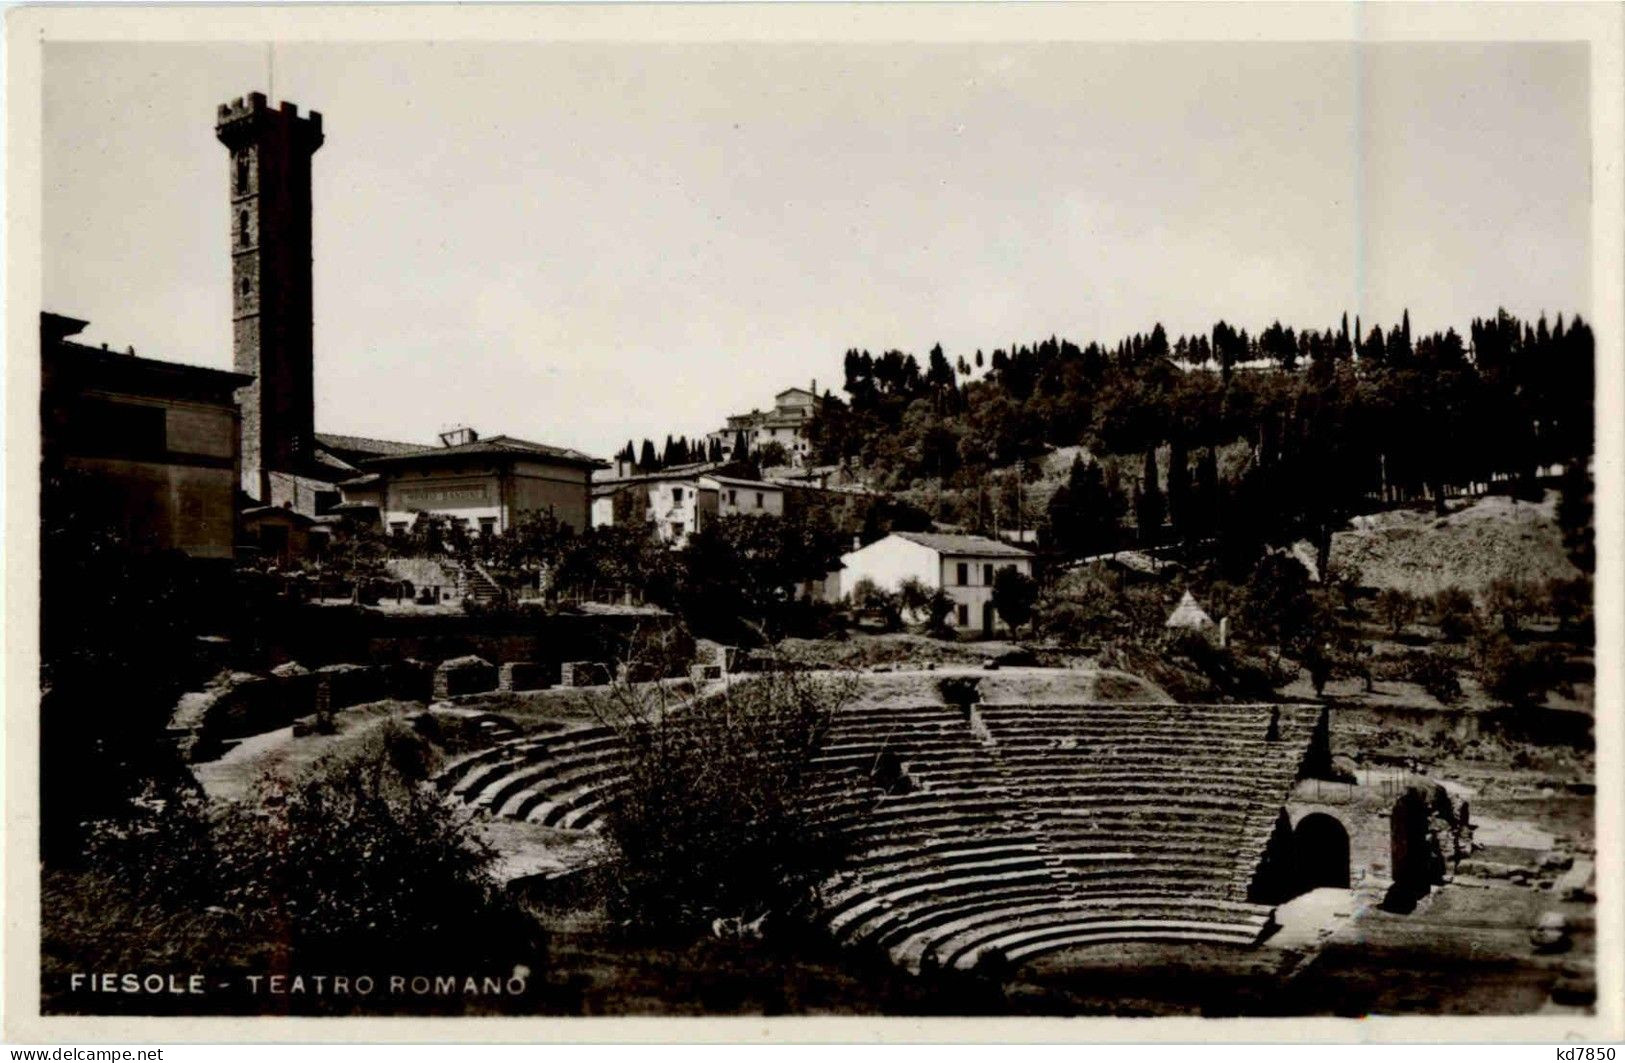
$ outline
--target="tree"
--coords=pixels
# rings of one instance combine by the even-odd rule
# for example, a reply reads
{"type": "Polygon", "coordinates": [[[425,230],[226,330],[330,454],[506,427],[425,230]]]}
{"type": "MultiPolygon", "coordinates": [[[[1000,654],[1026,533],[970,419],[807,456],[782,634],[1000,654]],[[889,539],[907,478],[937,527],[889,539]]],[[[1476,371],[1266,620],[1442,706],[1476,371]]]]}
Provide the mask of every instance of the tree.
{"type": "Polygon", "coordinates": [[[1074,458],[1067,480],[1053,495],[1048,509],[1049,535],[1053,547],[1067,557],[1086,556],[1107,551],[1117,546],[1122,499],[1118,492],[1108,489],[1098,462],[1084,462],[1081,455],[1074,458]]]}
{"type": "Polygon", "coordinates": [[[1506,579],[1497,579],[1492,581],[1484,591],[1483,606],[1486,615],[1498,621],[1505,632],[1514,633],[1519,629],[1521,622],[1533,613],[1537,606],[1536,595],[1532,587],[1524,582],[1506,579]]]}
{"type": "Polygon", "coordinates": [[[1472,633],[1475,616],[1473,598],[1460,587],[1451,586],[1442,589],[1435,594],[1433,600],[1433,612],[1434,620],[1442,635],[1447,641],[1458,642],[1472,633]]]}
{"type": "Polygon", "coordinates": [[[1248,631],[1284,650],[1309,631],[1312,614],[1308,577],[1303,565],[1289,555],[1277,552],[1267,554],[1259,561],[1245,589],[1242,607],[1243,618],[1248,631]]]}
{"type": "Polygon", "coordinates": [[[1163,495],[1158,485],[1158,472],[1154,447],[1146,447],[1142,482],[1136,502],[1136,519],[1141,545],[1153,545],[1162,525],[1164,513],[1163,495]]]}
{"type": "Polygon", "coordinates": [[[723,638],[739,637],[741,624],[765,642],[782,636],[802,584],[821,580],[838,565],[843,540],[822,513],[780,516],[730,515],[710,522],[691,535],[680,555],[679,609],[696,633],[723,638]]]}
{"type": "Polygon", "coordinates": [[[757,464],[762,467],[784,466],[790,463],[789,455],[783,444],[775,440],[771,440],[761,445],[755,456],[757,464]]]}
{"type": "Polygon", "coordinates": [[[1589,573],[1595,569],[1595,535],[1593,525],[1593,488],[1591,476],[1583,459],[1568,461],[1562,477],[1556,515],[1565,548],[1571,560],[1582,572],[1589,573]]]}
{"type": "Polygon", "coordinates": [[[898,586],[898,597],[901,608],[906,613],[916,617],[924,613],[931,599],[932,591],[923,580],[916,576],[911,576],[904,579],[898,586]]]}
{"type": "Polygon", "coordinates": [[[1554,580],[1548,586],[1546,595],[1552,613],[1564,631],[1570,631],[1588,621],[1591,613],[1593,594],[1590,579],[1581,577],[1572,579],[1554,580]]]}
{"type": "Polygon", "coordinates": [[[811,908],[814,887],[838,866],[844,842],[820,814],[813,761],[830,730],[835,711],[855,693],[850,681],[789,671],[771,670],[674,710],[660,684],[616,684],[592,706],[600,721],[614,731],[626,755],[608,802],[605,831],[613,847],[611,911],[628,921],[669,930],[695,930],[720,917],[753,919],[811,908]]]}
{"type": "Polygon", "coordinates": [[[652,441],[647,438],[643,440],[637,467],[639,472],[651,472],[656,470],[660,467],[652,441]]]}
{"type": "Polygon", "coordinates": [[[1037,584],[1033,579],[1013,566],[1007,566],[998,570],[995,575],[991,601],[998,614],[1011,628],[1013,632],[1030,619],[1038,596],[1037,584]]]}
{"type": "Polygon", "coordinates": [[[954,382],[953,370],[940,344],[936,344],[930,349],[926,379],[927,384],[935,388],[942,389],[952,387],[954,382]]]}
{"type": "Polygon", "coordinates": [[[861,611],[875,613],[881,617],[887,629],[894,629],[900,624],[903,605],[900,593],[887,590],[881,587],[871,578],[865,577],[856,582],[850,592],[850,600],[853,607],[861,611]]]}
{"type": "Polygon", "coordinates": [[[1415,619],[1418,609],[1418,603],[1413,596],[1401,589],[1389,587],[1378,594],[1375,605],[1377,613],[1389,627],[1395,637],[1401,634],[1402,630],[1415,619]]]}
{"type": "Polygon", "coordinates": [[[1519,648],[1504,632],[1493,632],[1484,637],[1475,649],[1478,678],[1483,689],[1496,700],[1512,707],[1527,707],[1540,704],[1558,681],[1558,661],[1548,647],[1519,648]]]}

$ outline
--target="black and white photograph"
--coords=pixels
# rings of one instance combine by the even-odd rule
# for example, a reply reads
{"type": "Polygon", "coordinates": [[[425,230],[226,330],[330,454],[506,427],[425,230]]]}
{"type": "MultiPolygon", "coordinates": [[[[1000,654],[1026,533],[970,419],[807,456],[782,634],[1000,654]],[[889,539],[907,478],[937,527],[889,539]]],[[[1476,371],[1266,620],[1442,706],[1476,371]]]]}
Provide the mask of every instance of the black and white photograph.
{"type": "Polygon", "coordinates": [[[1618,586],[1617,459],[1599,461],[1599,410],[1618,399],[1618,313],[1596,241],[1620,166],[1596,124],[1599,51],[1582,33],[1450,37],[1405,31],[1402,5],[1287,39],[976,31],[843,34],[834,4],[826,33],[694,32],[589,33],[560,8],[523,34],[394,34],[382,19],[327,36],[270,18],[238,35],[74,34],[37,43],[37,130],[9,148],[36,166],[31,298],[8,301],[9,493],[38,539],[7,539],[10,623],[7,769],[27,772],[28,817],[9,814],[8,882],[27,878],[37,933],[7,938],[38,978],[7,989],[43,1020],[231,1018],[246,1041],[260,1019],[459,1018],[618,1019],[1537,1019],[1619,1031],[1618,937],[1605,924],[1619,858],[1598,820],[1619,790],[1618,586]]]}

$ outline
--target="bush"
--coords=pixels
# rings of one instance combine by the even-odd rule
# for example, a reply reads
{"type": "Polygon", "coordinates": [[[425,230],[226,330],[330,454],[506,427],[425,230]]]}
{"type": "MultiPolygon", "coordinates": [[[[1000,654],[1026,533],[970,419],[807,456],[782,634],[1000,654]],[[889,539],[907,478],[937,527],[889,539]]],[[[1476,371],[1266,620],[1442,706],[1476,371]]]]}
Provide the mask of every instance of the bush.
{"type": "Polygon", "coordinates": [[[899,585],[898,598],[901,609],[917,620],[923,618],[927,630],[934,634],[942,634],[950,631],[945,622],[953,611],[955,603],[950,595],[941,588],[932,589],[917,577],[909,577],[899,585]]]}
{"type": "Polygon", "coordinates": [[[505,973],[516,963],[535,965],[544,946],[533,924],[508,901],[488,872],[494,854],[469,831],[467,821],[417,781],[427,772],[429,752],[422,739],[404,726],[388,724],[361,751],[320,761],[297,780],[262,779],[251,802],[209,802],[185,792],[149,797],[131,820],[100,823],[90,852],[96,871],[131,882],[138,901],[165,909],[218,909],[232,914],[247,938],[277,940],[293,968],[365,957],[371,965],[408,972],[463,968],[470,972],[505,973]]]}
{"type": "Polygon", "coordinates": [[[1455,669],[1451,664],[1432,654],[1418,654],[1412,667],[1410,675],[1411,680],[1419,684],[1431,696],[1443,704],[1453,704],[1461,699],[1463,692],[1455,669]]]}
{"type": "Polygon", "coordinates": [[[1416,599],[1402,589],[1388,588],[1378,594],[1375,605],[1377,614],[1390,629],[1394,637],[1400,635],[1405,627],[1415,619],[1418,610],[1416,599]]]}
{"type": "Polygon", "coordinates": [[[1499,621],[1502,630],[1508,633],[1516,632],[1524,620],[1537,613],[1543,608],[1542,595],[1537,588],[1527,582],[1498,579],[1491,582],[1484,592],[1483,606],[1486,616],[1492,621],[1499,621]]]}
{"type": "Polygon", "coordinates": [[[1544,701],[1548,693],[1561,682],[1561,655],[1550,647],[1520,648],[1503,633],[1496,632],[1485,636],[1476,649],[1478,678],[1485,691],[1494,699],[1510,706],[1526,706],[1537,705],[1544,701]]]}
{"type": "Polygon", "coordinates": [[[871,579],[866,577],[857,581],[850,594],[851,605],[856,609],[881,616],[888,630],[894,629],[900,625],[903,604],[899,594],[882,589],[871,579]]]}
{"type": "Polygon", "coordinates": [[[1432,603],[1433,620],[1446,640],[1456,642],[1466,639],[1474,629],[1475,619],[1473,599],[1468,593],[1459,587],[1452,586],[1443,589],[1435,594],[1432,603]]]}
{"type": "Polygon", "coordinates": [[[1545,596],[1552,614],[1562,628],[1567,631],[1590,623],[1593,597],[1590,579],[1582,578],[1555,580],[1548,582],[1545,596]]]}
{"type": "Polygon", "coordinates": [[[601,721],[615,730],[626,747],[626,769],[615,788],[605,826],[616,856],[610,910],[631,923],[690,930],[716,917],[753,916],[796,909],[811,899],[812,888],[838,864],[840,838],[819,822],[812,792],[812,760],[828,731],[835,710],[853,694],[850,681],[786,671],[767,671],[720,693],[682,706],[668,705],[661,690],[617,685],[593,706],[601,721]]]}

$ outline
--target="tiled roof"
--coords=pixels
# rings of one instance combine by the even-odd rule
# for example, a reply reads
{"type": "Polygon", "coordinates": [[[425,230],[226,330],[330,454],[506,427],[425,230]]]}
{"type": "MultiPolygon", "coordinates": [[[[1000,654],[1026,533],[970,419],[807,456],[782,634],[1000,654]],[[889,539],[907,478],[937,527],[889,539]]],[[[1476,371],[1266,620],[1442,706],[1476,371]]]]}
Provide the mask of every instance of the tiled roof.
{"type": "Polygon", "coordinates": [[[726,462],[705,462],[671,466],[651,472],[634,474],[622,477],[611,476],[594,477],[594,486],[609,485],[618,487],[636,483],[694,479],[703,476],[712,475],[711,470],[727,468],[732,463],[726,462]]]}
{"type": "Polygon", "coordinates": [[[786,485],[769,481],[720,475],[708,475],[704,478],[723,484],[734,486],[742,486],[752,488],[763,488],[783,491],[786,485]]]}
{"type": "Polygon", "coordinates": [[[316,464],[341,472],[353,473],[357,471],[354,466],[324,449],[318,447],[312,456],[316,464]]]}
{"type": "Polygon", "coordinates": [[[424,449],[424,445],[419,443],[410,443],[364,437],[317,432],[314,438],[319,445],[333,449],[377,456],[401,454],[424,449]]]}
{"type": "Polygon", "coordinates": [[[546,458],[557,462],[596,468],[607,464],[600,460],[570,449],[555,447],[503,435],[450,446],[420,447],[413,450],[366,459],[363,463],[369,466],[378,466],[466,456],[532,456],[546,458]]]}
{"type": "Polygon", "coordinates": [[[1012,545],[977,535],[911,532],[893,532],[892,534],[932,549],[942,554],[996,557],[1031,557],[1028,552],[1012,545]]]}

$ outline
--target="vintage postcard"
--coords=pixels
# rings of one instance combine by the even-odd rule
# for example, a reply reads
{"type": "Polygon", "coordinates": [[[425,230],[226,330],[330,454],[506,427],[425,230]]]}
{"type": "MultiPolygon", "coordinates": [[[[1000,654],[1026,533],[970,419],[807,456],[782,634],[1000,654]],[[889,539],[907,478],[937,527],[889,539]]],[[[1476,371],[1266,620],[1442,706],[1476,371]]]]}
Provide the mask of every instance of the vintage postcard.
{"type": "Polygon", "coordinates": [[[6,1037],[10,1040],[1347,1040],[1608,1040],[1620,1037],[1621,25],[1613,5],[828,5],[702,7],[13,9],[8,18],[6,1037]]]}

